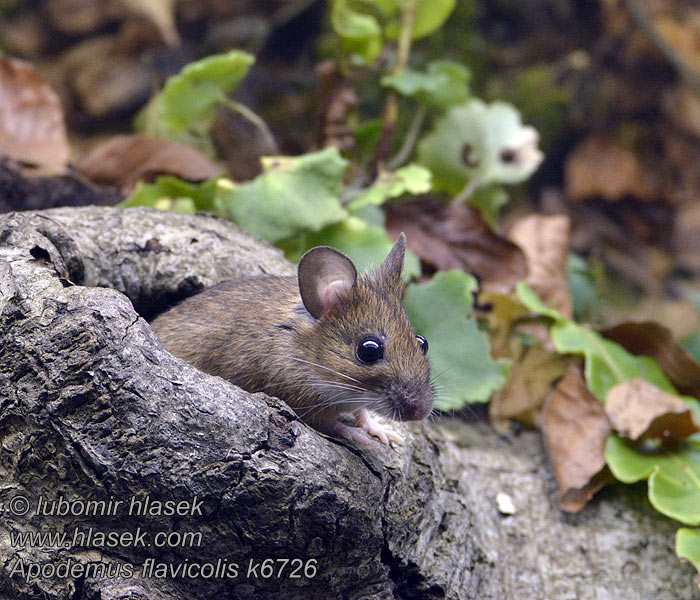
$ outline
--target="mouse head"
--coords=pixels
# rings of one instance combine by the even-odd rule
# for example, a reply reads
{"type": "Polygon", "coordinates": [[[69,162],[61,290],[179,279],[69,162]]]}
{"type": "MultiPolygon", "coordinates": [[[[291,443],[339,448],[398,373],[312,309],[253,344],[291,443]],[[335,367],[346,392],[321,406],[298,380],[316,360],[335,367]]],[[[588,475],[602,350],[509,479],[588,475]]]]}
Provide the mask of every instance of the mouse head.
{"type": "Polygon", "coordinates": [[[426,355],[429,343],[413,330],[401,302],[404,290],[402,272],[406,246],[403,232],[387,257],[374,274],[358,274],[352,261],[342,253],[330,247],[315,247],[302,256],[298,269],[299,288],[303,304],[316,322],[303,343],[315,366],[314,376],[322,381],[322,395],[336,402],[346,402],[339,410],[352,410],[360,407],[362,402],[375,411],[399,420],[419,420],[425,418],[432,409],[434,393],[430,380],[430,370],[426,355]]]}

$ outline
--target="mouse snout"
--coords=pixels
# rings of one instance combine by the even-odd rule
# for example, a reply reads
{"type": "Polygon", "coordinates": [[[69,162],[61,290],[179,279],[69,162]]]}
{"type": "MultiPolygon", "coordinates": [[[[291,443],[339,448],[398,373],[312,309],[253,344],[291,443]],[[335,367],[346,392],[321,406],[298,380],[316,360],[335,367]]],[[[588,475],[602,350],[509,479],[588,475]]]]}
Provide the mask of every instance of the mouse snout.
{"type": "Polygon", "coordinates": [[[421,420],[426,418],[432,410],[434,398],[434,392],[430,387],[426,390],[407,389],[405,386],[396,386],[392,395],[393,402],[400,420],[405,421],[421,420]]]}

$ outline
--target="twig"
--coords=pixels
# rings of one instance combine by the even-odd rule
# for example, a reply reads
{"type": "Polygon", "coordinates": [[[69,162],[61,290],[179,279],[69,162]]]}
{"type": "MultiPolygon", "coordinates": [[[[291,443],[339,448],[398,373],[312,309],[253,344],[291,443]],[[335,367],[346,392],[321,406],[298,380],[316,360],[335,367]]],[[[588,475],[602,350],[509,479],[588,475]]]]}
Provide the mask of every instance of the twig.
{"type": "MultiPolygon", "coordinates": [[[[392,89],[388,94],[383,115],[383,129],[375,151],[374,166],[374,171],[379,173],[391,149],[391,141],[395,125],[398,118],[398,111],[399,95],[392,89]]],[[[397,60],[391,75],[397,75],[403,72],[407,66],[411,48],[413,28],[417,10],[417,0],[406,0],[401,16],[401,23],[397,49],[397,60]]]]}
{"type": "Polygon", "coordinates": [[[688,63],[683,60],[657,30],[652,20],[642,7],[640,0],[624,0],[625,5],[636,24],[645,34],[656,48],[660,51],[692,89],[697,96],[700,97],[700,77],[688,63]]]}
{"type": "Polygon", "coordinates": [[[427,112],[427,107],[421,104],[414,115],[401,147],[393,159],[388,162],[387,166],[390,171],[392,171],[404,164],[410,155],[414,147],[420,133],[421,128],[427,112]]]}
{"type": "Polygon", "coordinates": [[[479,177],[475,177],[470,180],[458,194],[450,201],[452,205],[456,205],[468,201],[478,188],[483,185],[483,181],[479,177]]]}
{"type": "Polygon", "coordinates": [[[222,94],[219,101],[232,111],[237,113],[254,125],[264,138],[265,142],[274,153],[279,152],[278,147],[273,135],[264,120],[251,109],[244,105],[222,94]]]}

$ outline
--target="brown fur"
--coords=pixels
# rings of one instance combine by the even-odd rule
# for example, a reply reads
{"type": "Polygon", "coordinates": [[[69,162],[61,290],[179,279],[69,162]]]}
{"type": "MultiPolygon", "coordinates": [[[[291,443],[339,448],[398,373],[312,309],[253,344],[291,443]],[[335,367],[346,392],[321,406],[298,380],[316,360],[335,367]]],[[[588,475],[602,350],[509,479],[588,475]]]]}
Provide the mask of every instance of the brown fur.
{"type": "Polygon", "coordinates": [[[282,399],[295,409],[302,419],[322,431],[330,431],[340,412],[350,412],[363,406],[395,419],[412,420],[425,418],[432,408],[433,398],[429,365],[421,350],[401,303],[403,252],[402,237],[375,275],[360,275],[343,301],[329,307],[319,319],[313,318],[301,301],[299,286],[310,285],[293,277],[262,276],[224,282],[185,300],[157,318],[151,325],[167,349],[205,372],[222,377],[251,392],[262,391],[282,399]],[[375,364],[365,365],[356,356],[356,348],[361,336],[369,332],[384,339],[385,357],[375,364]],[[361,387],[363,391],[346,389],[348,385],[361,387]]]}

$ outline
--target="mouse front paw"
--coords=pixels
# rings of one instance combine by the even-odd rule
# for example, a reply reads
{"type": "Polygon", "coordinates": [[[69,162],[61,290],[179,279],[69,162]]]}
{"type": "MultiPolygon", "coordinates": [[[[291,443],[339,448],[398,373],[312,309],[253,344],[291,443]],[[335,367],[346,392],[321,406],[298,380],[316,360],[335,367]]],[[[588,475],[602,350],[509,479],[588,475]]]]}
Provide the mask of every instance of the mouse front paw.
{"type": "Polygon", "coordinates": [[[378,439],[385,445],[392,443],[399,445],[403,445],[404,440],[402,436],[395,431],[391,426],[385,423],[380,420],[366,409],[363,408],[358,410],[354,413],[356,428],[378,439]]]}

